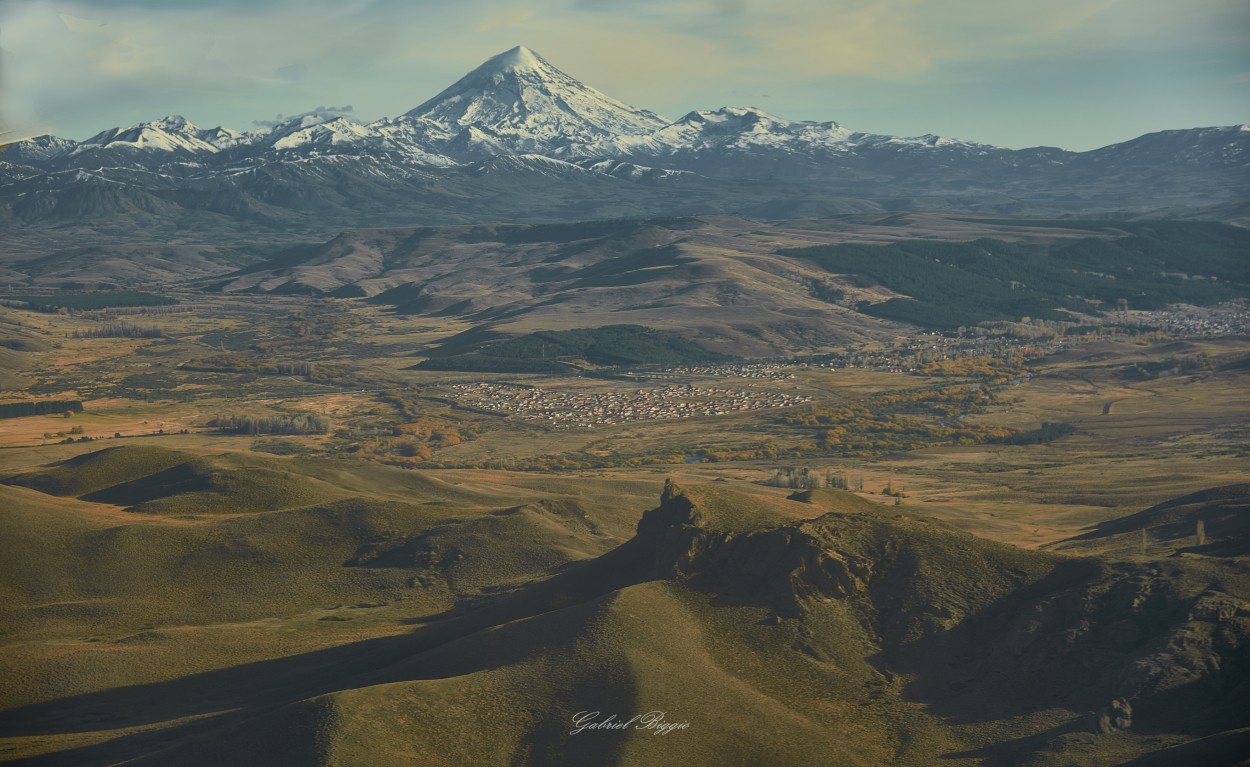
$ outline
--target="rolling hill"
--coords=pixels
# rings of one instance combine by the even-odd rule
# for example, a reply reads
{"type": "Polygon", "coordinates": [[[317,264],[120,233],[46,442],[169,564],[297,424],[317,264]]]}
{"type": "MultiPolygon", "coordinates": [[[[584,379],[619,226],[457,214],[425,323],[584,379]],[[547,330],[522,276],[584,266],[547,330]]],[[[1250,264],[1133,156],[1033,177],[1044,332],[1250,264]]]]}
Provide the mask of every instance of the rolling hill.
{"type": "Polygon", "coordinates": [[[488,512],[489,496],[449,497],[450,506],[353,501],[196,522],[106,520],[107,507],[34,501],[5,520],[37,559],[5,558],[7,588],[19,597],[23,637],[89,630],[116,650],[91,656],[23,650],[33,667],[80,668],[76,682],[51,689],[26,682],[9,689],[3,729],[17,764],[333,764],[839,764],[1113,764],[1143,756],[1205,754],[1207,764],[1233,764],[1244,747],[1246,596],[1246,577],[1220,558],[1118,562],[1027,551],[982,540],[929,519],[828,489],[786,497],[747,488],[665,486],[659,505],[643,514],[593,502],[596,480],[562,480],[588,492],[583,502],[541,500],[488,512]],[[200,650],[173,662],[189,631],[236,648],[233,658],[200,650]],[[142,562],[144,577],[96,581],[89,574],[119,567],[118,556],[142,562]],[[201,591],[207,572],[224,573],[192,617],[175,605],[201,591]],[[82,579],[65,580],[57,564],[90,551],[82,579]],[[353,610],[325,605],[372,591],[377,596],[353,610]],[[278,626],[302,626],[304,641],[278,643],[278,626]],[[33,519],[55,516],[50,535],[31,536],[33,519]],[[627,729],[580,728],[579,724],[632,720],[627,729]],[[107,605],[119,593],[131,594],[124,612],[107,605]],[[247,615],[269,614],[268,623],[233,623],[247,615]],[[658,722],[680,726],[661,736],[658,722]]]}
{"type": "Polygon", "coordinates": [[[1068,321],[1114,309],[1122,298],[1133,309],[1158,309],[1172,303],[1210,304],[1250,295],[1250,281],[1242,256],[1250,242],[1244,229],[1210,222],[1133,222],[978,218],[951,214],[911,214],[903,216],[852,216],[766,225],[746,218],[713,216],[535,225],[509,225],[357,230],[320,244],[302,245],[200,286],[221,291],[358,298],[392,307],[401,314],[464,319],[475,327],[449,344],[461,353],[510,336],[632,323],[677,334],[719,353],[768,356],[814,349],[838,340],[867,340],[892,336],[904,322],[940,330],[1026,317],[1068,321]]]}

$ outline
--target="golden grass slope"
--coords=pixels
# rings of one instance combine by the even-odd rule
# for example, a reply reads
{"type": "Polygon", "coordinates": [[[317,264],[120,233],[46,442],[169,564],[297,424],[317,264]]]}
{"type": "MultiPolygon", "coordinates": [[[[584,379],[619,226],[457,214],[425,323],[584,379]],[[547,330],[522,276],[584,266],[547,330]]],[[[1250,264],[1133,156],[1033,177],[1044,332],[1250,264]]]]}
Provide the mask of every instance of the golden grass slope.
{"type": "MultiPolygon", "coordinates": [[[[41,645],[22,659],[33,672],[10,687],[2,728],[7,756],[19,764],[286,765],[650,765],[1111,764],[1207,736],[1217,758],[1233,753],[1247,700],[1242,646],[1250,635],[1250,584],[1238,561],[1215,557],[1115,563],[1022,550],[982,540],[934,520],[837,491],[782,494],[669,484],[628,541],[617,535],[622,507],[598,501],[598,480],[562,479],[546,490],[512,488],[525,502],[491,510],[483,493],[429,504],[351,499],[278,512],[179,520],[0,487],[25,507],[3,521],[23,533],[4,557],[27,548],[26,574],[6,563],[8,594],[21,604],[8,617],[7,648],[41,645]],[[262,623],[271,634],[235,662],[203,652],[171,674],[144,664],[173,662],[169,649],[227,636],[243,648],[262,623]],[[653,711],[690,727],[661,735],[646,729],[573,731],[579,711],[626,719],[653,711]],[[49,648],[75,629],[143,620],[153,627],[83,647],[71,664],[49,648]],[[1132,703],[1133,725],[1099,734],[1098,712],[1120,697],[1132,703]],[[360,597],[371,589],[391,604],[354,610],[326,602],[360,597]],[[84,674],[76,683],[46,684],[38,669],[84,674]],[[57,599],[60,623],[29,624],[48,603],[57,599]],[[586,499],[567,497],[583,481],[586,499]]],[[[500,489],[505,473],[483,474],[483,488],[500,489]]]]}

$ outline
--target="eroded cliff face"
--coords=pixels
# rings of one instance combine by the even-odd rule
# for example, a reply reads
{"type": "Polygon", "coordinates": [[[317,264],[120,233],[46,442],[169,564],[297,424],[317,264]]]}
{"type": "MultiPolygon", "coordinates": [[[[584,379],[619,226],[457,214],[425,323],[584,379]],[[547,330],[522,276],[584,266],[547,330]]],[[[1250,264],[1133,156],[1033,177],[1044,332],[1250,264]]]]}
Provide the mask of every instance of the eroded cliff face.
{"type": "Polygon", "coordinates": [[[1162,561],[1126,561],[1065,557],[994,544],[918,516],[876,504],[801,521],[754,527],[724,516],[722,498],[705,503],[700,487],[687,491],[669,481],[658,507],[646,513],[631,544],[647,552],[649,579],[681,581],[725,604],[757,604],[771,609],[771,621],[818,625],[823,614],[837,612],[862,626],[871,643],[862,650],[878,658],[882,668],[910,676],[909,693],[954,711],[1025,712],[1054,705],[1088,712],[1074,730],[1103,734],[1135,728],[1150,732],[1245,726],[1247,717],[1231,713],[1250,700],[1250,591],[1245,563],[1236,559],[1179,556],[1162,561]]]}
{"type": "MultiPolygon", "coordinates": [[[[658,507],[644,514],[634,543],[653,553],[652,578],[685,580],[696,586],[771,606],[782,618],[800,618],[822,603],[841,601],[854,606],[888,643],[901,645],[952,627],[1010,593],[1041,578],[1069,560],[991,543],[931,520],[834,491],[824,491],[835,507],[850,498],[850,507],[798,522],[779,518],[769,521],[726,513],[724,498],[706,498],[702,487],[688,491],[668,481],[658,507]]],[[[821,498],[807,493],[791,497],[821,511],[821,498]]]]}
{"type": "Polygon", "coordinates": [[[726,529],[705,514],[685,491],[670,480],[666,484],[659,507],[648,512],[638,526],[638,541],[647,543],[655,553],[652,577],[659,579],[683,579],[728,592],[742,599],[765,601],[783,618],[797,618],[803,616],[807,602],[824,599],[845,599],[865,590],[872,574],[872,562],[866,557],[837,548],[819,534],[818,526],[801,525],[751,531],[726,529]]]}

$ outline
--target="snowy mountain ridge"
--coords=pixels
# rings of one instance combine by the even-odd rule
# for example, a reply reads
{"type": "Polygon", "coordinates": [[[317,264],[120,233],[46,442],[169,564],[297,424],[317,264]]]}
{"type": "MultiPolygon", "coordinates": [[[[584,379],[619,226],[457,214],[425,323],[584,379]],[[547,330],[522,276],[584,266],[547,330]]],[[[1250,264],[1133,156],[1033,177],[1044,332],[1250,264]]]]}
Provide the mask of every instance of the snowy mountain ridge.
{"type": "MultiPolygon", "coordinates": [[[[430,99],[400,115],[367,122],[326,110],[290,117],[266,129],[242,132],[222,127],[204,129],[177,115],[101,132],[81,142],[45,135],[0,147],[0,216],[10,209],[10,221],[23,222],[115,210],[163,210],[169,205],[206,206],[227,216],[247,215],[274,222],[315,203],[346,213],[361,205],[386,208],[398,199],[402,205],[490,205],[479,199],[532,198],[532,184],[571,184],[589,189],[602,182],[609,197],[625,183],[683,189],[687,205],[729,206],[733,210],[777,210],[776,194],[794,199],[784,210],[830,210],[820,199],[835,196],[834,209],[842,209],[848,200],[917,200],[919,205],[992,205],[1003,210],[1084,208],[1094,201],[1111,211],[1120,206],[1217,205],[1250,197],[1250,128],[1239,126],[1158,132],[1086,153],[1046,147],[1016,150],[931,135],[904,137],[858,132],[834,122],[791,121],[751,106],[692,111],[674,121],[615,100],[573,78],[530,49],[519,46],[491,58],[430,99]],[[74,185],[87,183],[77,170],[127,188],[104,199],[79,194],[74,185]],[[454,197],[444,191],[469,179],[489,184],[495,197],[454,197]],[[411,198],[413,179],[450,178],[451,186],[433,185],[411,198]],[[235,205],[238,195],[254,197],[255,204],[235,205]]],[[[595,192],[569,191],[570,211],[595,192]]]]}
{"type": "Polygon", "coordinates": [[[149,153],[153,157],[203,157],[238,149],[261,156],[308,150],[335,153],[351,150],[391,152],[409,156],[415,162],[437,166],[472,163],[507,154],[542,154],[565,159],[613,159],[648,158],[714,149],[848,152],[859,144],[904,143],[914,145],[977,146],[968,142],[927,136],[911,139],[854,132],[837,124],[785,120],[753,107],[725,107],[709,111],[693,111],[675,122],[617,101],[571,77],[528,48],[521,45],[491,58],[431,99],[397,117],[363,123],[346,116],[318,113],[295,116],[266,130],[245,133],[224,128],[203,129],[176,115],[123,128],[111,128],[79,143],[46,135],[17,143],[15,154],[26,160],[45,162],[103,152],[149,153]]]}

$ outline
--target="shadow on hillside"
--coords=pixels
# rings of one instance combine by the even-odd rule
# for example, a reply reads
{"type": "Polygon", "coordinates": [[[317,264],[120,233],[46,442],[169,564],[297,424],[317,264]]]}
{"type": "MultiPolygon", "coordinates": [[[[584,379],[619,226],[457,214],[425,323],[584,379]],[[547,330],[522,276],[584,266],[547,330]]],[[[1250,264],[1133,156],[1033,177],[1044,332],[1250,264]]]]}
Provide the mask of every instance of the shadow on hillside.
{"type": "MultiPolygon", "coordinates": [[[[317,723],[310,720],[314,707],[300,703],[327,694],[390,683],[457,678],[515,665],[583,634],[596,611],[575,609],[544,617],[544,626],[513,632],[525,641],[491,641],[487,653],[453,645],[476,632],[473,626],[439,628],[402,636],[370,640],[295,656],[237,666],[159,683],[132,686],[81,695],[11,711],[0,724],[0,737],[102,732],[156,725],[159,729],[123,735],[104,742],[9,762],[27,767],[110,765],[171,750],[171,763],[180,763],[194,751],[222,748],[223,744],[279,724],[285,746],[280,764],[319,764],[317,723]],[[298,704],[305,710],[285,711],[298,704]]],[[[569,738],[569,722],[552,712],[528,733],[524,746],[534,757],[582,754],[587,763],[610,763],[623,738],[569,738]]],[[[634,705],[634,686],[623,663],[621,668],[592,669],[561,698],[576,710],[631,711],[634,705]]]]}
{"type": "Polygon", "coordinates": [[[1009,594],[951,628],[901,648],[887,649],[870,659],[875,665],[910,676],[904,695],[952,725],[979,725],[1042,712],[1073,711],[1070,721],[1050,731],[995,745],[959,756],[984,759],[987,766],[1014,764],[1024,751],[1039,749],[1063,734],[1078,732],[1094,733],[1094,714],[1121,696],[1133,701],[1132,731],[1137,734],[1188,733],[1206,735],[1247,725],[1243,712],[1250,709],[1250,689],[1244,682],[1245,665],[1235,654],[1224,654],[1223,667],[1208,675],[1156,691],[1152,679],[1171,679],[1203,664],[1200,642],[1178,646],[1170,634],[1191,620],[1192,601],[1177,594],[1153,594],[1149,602],[1138,604],[1141,571],[1129,563],[1107,564],[1091,558],[1065,560],[1044,577],[1009,594]]]}
{"type": "MultiPolygon", "coordinates": [[[[606,595],[642,580],[638,547],[627,544],[578,568],[571,568],[479,607],[468,606],[441,614],[438,621],[405,635],[372,639],[308,653],[221,669],[163,682],[110,689],[11,710],[0,719],[0,738],[46,736],[119,730],[196,719],[155,730],[124,735],[102,743],[10,762],[24,766],[116,764],[240,727],[248,727],[290,705],[321,695],[386,683],[454,678],[519,664],[531,656],[584,635],[606,595]],[[464,652],[452,645],[493,628],[512,633],[522,641],[489,640],[490,652],[464,652]],[[531,630],[518,629],[514,622],[539,616],[544,624],[531,630]]],[[[623,738],[568,738],[568,721],[547,718],[530,733],[524,745],[532,755],[583,754],[589,763],[609,763],[623,738]]],[[[628,711],[633,709],[633,684],[624,670],[593,669],[565,697],[585,710],[628,711]]],[[[302,761],[293,754],[293,764],[312,763],[317,760],[302,761]]]]}
{"type": "Polygon", "coordinates": [[[884,637],[884,650],[870,659],[874,665],[911,676],[906,691],[907,697],[925,703],[930,712],[953,724],[976,724],[1025,714],[1063,702],[1064,708],[1091,709],[1117,696],[1091,687],[1099,680],[1086,669],[1059,669],[1052,664],[1064,660],[1058,635],[1079,623],[1079,600],[1089,582],[1099,576],[1102,565],[1094,560],[1064,560],[1038,580],[1013,591],[953,626],[901,647],[884,637]],[[1040,628],[1036,634],[1025,634],[1020,627],[1037,613],[1040,628]]]}
{"type": "Polygon", "coordinates": [[[24,707],[6,713],[0,724],[0,737],[56,735],[140,727],[192,717],[211,717],[155,731],[129,734],[99,744],[12,762],[18,765],[82,765],[118,762],[154,752],[182,740],[256,717],[283,705],[352,686],[349,680],[422,651],[418,637],[414,635],[376,639],[299,655],[235,666],[163,682],[110,689],[24,707]]]}
{"type": "Polygon", "coordinates": [[[1078,716],[1071,720],[1049,730],[1032,735],[998,742],[980,749],[942,754],[943,759],[975,759],[984,767],[1015,767],[1020,764],[1025,755],[1049,750],[1056,740],[1065,735],[1087,734],[1091,741],[1094,737],[1092,733],[1092,718],[1087,716],[1078,716]]]}

